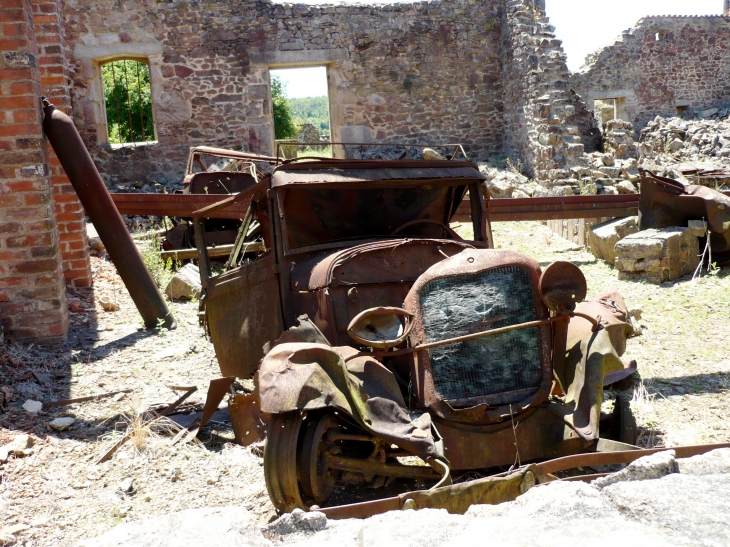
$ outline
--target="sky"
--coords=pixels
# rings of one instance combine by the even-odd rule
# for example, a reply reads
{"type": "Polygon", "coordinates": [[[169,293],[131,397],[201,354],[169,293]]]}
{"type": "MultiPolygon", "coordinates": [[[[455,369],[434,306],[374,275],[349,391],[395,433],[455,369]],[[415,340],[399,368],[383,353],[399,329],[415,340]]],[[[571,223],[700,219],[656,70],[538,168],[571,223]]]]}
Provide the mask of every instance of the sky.
{"type": "MultiPolygon", "coordinates": [[[[582,65],[587,55],[614,42],[624,30],[634,27],[640,18],[649,15],[718,15],[722,13],[723,0],[611,0],[601,3],[591,0],[546,0],[546,9],[552,25],[556,27],[557,37],[563,41],[563,47],[568,57],[568,68],[576,72],[582,65]]],[[[287,93],[290,98],[322,96],[327,94],[326,72],[324,67],[309,67],[296,69],[272,70],[272,74],[278,74],[287,87],[287,93]]],[[[307,0],[307,4],[321,3],[316,0],[307,0]]],[[[390,3],[386,0],[379,0],[379,3],[390,3]]],[[[342,3],[354,3],[347,0],[342,3]]]]}
{"type": "Polygon", "coordinates": [[[587,55],[614,42],[624,30],[634,27],[643,16],[652,15],[718,15],[722,13],[723,0],[613,0],[601,4],[590,0],[546,0],[546,10],[552,25],[556,27],[556,36],[563,41],[563,47],[568,57],[568,68],[574,72],[581,67],[587,55]],[[595,6],[595,9],[586,9],[586,6],[595,6]]]}

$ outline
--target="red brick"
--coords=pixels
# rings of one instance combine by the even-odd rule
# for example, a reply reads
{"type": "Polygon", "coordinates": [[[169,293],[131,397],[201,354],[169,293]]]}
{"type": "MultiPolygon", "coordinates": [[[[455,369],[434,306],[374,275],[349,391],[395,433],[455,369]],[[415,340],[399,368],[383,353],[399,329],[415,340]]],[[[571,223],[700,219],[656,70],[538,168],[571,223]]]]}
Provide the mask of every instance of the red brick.
{"type": "Polygon", "coordinates": [[[21,196],[17,195],[0,195],[0,207],[12,207],[17,206],[21,204],[21,196]]]}
{"type": "Polygon", "coordinates": [[[41,123],[40,114],[40,110],[18,110],[13,112],[13,121],[16,123],[24,123],[28,122],[35,123],[41,123]]]}
{"type": "Polygon", "coordinates": [[[31,95],[37,93],[38,89],[38,84],[34,82],[30,81],[25,81],[21,82],[15,82],[11,84],[10,89],[10,95],[31,95]]]}
{"type": "MultiPolygon", "coordinates": [[[[68,249],[71,250],[82,250],[82,251],[89,245],[87,244],[85,245],[84,241],[78,240],[80,241],[73,241],[69,242],[66,244],[68,249]]],[[[64,253],[64,259],[69,258],[70,258],[70,256],[64,253]]]]}
{"type": "Polygon", "coordinates": [[[63,214],[58,214],[56,219],[59,224],[64,223],[73,223],[79,220],[79,215],[74,213],[65,213],[63,214]]]}
{"type": "MultiPolygon", "coordinates": [[[[57,204],[62,203],[75,203],[73,202],[79,203],[78,198],[75,194],[62,194],[55,196],[55,200],[57,204]]],[[[54,192],[56,189],[54,187],[54,192]]]]}
{"type": "Polygon", "coordinates": [[[54,259],[47,259],[43,260],[20,262],[14,266],[14,270],[18,273],[33,273],[54,272],[58,267],[58,262],[54,259]]]}
{"type": "Polygon", "coordinates": [[[83,266],[74,266],[70,269],[77,269],[84,268],[88,267],[88,254],[85,247],[81,246],[83,248],[69,251],[63,255],[64,260],[70,264],[76,264],[78,260],[83,260],[83,266]]]}
{"type": "MultiPolygon", "coordinates": [[[[83,230],[83,226],[81,222],[66,222],[63,226],[63,231],[67,233],[79,232],[83,230]]],[[[59,226],[60,231],[61,226],[59,226]]]]}
{"type": "Polygon", "coordinates": [[[75,214],[78,219],[79,216],[83,217],[84,209],[79,201],[74,201],[76,202],[67,203],[62,206],[62,209],[65,214],[75,214]]]}
{"type": "Polygon", "coordinates": [[[59,310],[48,310],[40,313],[33,313],[32,315],[19,318],[16,322],[19,327],[30,327],[38,325],[48,325],[56,323],[63,323],[63,313],[59,310]]]}
{"type": "Polygon", "coordinates": [[[14,192],[27,192],[42,191],[46,189],[46,183],[42,181],[16,181],[10,182],[7,185],[10,190],[14,192]]]}
{"type": "MultiPolygon", "coordinates": [[[[2,280],[3,285],[7,288],[8,287],[21,287],[30,285],[31,280],[27,277],[4,277],[2,280]]],[[[36,282],[37,285],[37,279],[36,282]]]]}
{"type": "Polygon", "coordinates": [[[46,203],[48,202],[48,196],[43,193],[36,193],[32,194],[24,194],[24,201],[25,205],[36,205],[46,203]]]}
{"type": "Polygon", "coordinates": [[[27,33],[27,26],[25,22],[20,22],[18,23],[6,23],[2,24],[2,30],[0,31],[5,37],[16,36],[25,36],[27,33]]]}
{"type": "Polygon", "coordinates": [[[29,232],[46,231],[53,229],[54,225],[53,220],[43,220],[41,221],[35,222],[27,225],[27,229],[29,232]]]}
{"type": "MultiPolygon", "coordinates": [[[[26,96],[0,97],[0,109],[7,109],[5,110],[24,108],[36,108],[39,106],[37,97],[30,95],[26,96]]],[[[3,71],[6,76],[8,71],[3,71]]]]}
{"type": "Polygon", "coordinates": [[[33,312],[36,308],[35,303],[27,301],[23,302],[1,303],[0,306],[0,315],[6,316],[15,315],[25,314],[33,312]]]}
{"type": "Polygon", "coordinates": [[[10,297],[9,293],[5,292],[0,292],[0,302],[8,302],[10,301],[10,297]]]}
{"type": "Polygon", "coordinates": [[[57,325],[51,325],[47,326],[44,330],[45,336],[52,337],[65,337],[67,333],[68,329],[68,318],[61,323],[57,325]]]}
{"type": "Polygon", "coordinates": [[[89,263],[88,260],[82,260],[73,260],[69,262],[70,268],[70,269],[74,270],[78,270],[85,269],[89,267],[89,263]]]}
{"type": "Polygon", "coordinates": [[[17,233],[22,230],[22,224],[15,222],[0,224],[0,234],[17,233]]]}
{"type": "Polygon", "coordinates": [[[5,212],[8,218],[21,219],[41,219],[48,216],[45,207],[22,207],[11,209],[5,212]]]}
{"type": "Polygon", "coordinates": [[[33,124],[23,123],[19,123],[17,124],[7,124],[0,127],[0,137],[5,136],[18,136],[38,134],[40,127],[38,123],[33,124]]]}
{"type": "Polygon", "coordinates": [[[6,261],[23,260],[28,258],[28,253],[24,250],[17,250],[13,251],[5,250],[0,250],[0,261],[6,261]]]}
{"type": "MultiPolygon", "coordinates": [[[[25,21],[25,15],[24,10],[20,9],[3,9],[0,13],[0,22],[18,22],[25,21]]],[[[5,8],[4,4],[2,7],[5,8]]]]}
{"type": "Polygon", "coordinates": [[[65,278],[73,280],[73,285],[78,288],[89,287],[92,285],[92,280],[88,273],[86,273],[82,276],[80,273],[78,277],[75,277],[76,272],[82,272],[79,270],[75,272],[69,272],[65,278]]]}
{"type": "Polygon", "coordinates": [[[51,275],[45,275],[36,277],[33,284],[37,287],[45,286],[54,285],[58,283],[58,278],[56,274],[51,275]]]}

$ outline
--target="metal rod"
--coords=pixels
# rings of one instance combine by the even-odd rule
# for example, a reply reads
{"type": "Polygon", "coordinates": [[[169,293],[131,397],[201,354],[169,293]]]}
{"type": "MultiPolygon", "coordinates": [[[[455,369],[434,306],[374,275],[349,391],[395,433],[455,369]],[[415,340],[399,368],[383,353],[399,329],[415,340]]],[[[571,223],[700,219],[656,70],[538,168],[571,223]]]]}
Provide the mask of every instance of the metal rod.
{"type": "Polygon", "coordinates": [[[141,92],[141,86],[139,68],[141,62],[136,62],[137,82],[138,101],[140,118],[141,130],[142,141],[145,141],[144,122],[142,103],[141,92]]]}
{"type": "Polygon", "coordinates": [[[116,79],[114,66],[115,62],[114,61],[110,63],[111,65],[113,80],[113,94],[115,102],[115,110],[117,122],[117,129],[118,133],[119,141],[122,142],[121,127],[120,115],[120,111],[118,101],[118,97],[116,91],[116,87],[117,83],[116,79]]]}
{"type": "Polygon", "coordinates": [[[423,466],[409,466],[398,464],[381,463],[370,460],[362,460],[330,455],[325,456],[325,467],[352,472],[396,477],[403,478],[409,478],[436,479],[441,478],[432,467],[423,466]]]}
{"type": "Polygon", "coordinates": [[[135,141],[132,124],[131,101],[129,91],[129,85],[128,81],[127,74],[126,60],[123,60],[124,73],[125,81],[125,89],[127,100],[127,106],[129,126],[129,142],[133,142],[135,141]]]}
{"type": "Polygon", "coordinates": [[[143,319],[146,327],[151,328],[158,327],[160,322],[168,329],[176,328],[176,323],[165,301],[144,262],[96,167],[71,119],[43,97],[44,111],[43,128],[62,166],[73,186],[86,212],[89,216],[143,319]]]}
{"type": "Polygon", "coordinates": [[[562,314],[548,319],[522,323],[505,327],[470,334],[420,345],[396,351],[374,352],[360,352],[345,359],[346,362],[354,358],[363,356],[384,357],[389,357],[409,354],[435,347],[463,342],[512,331],[545,325],[561,320],[562,314]]]}

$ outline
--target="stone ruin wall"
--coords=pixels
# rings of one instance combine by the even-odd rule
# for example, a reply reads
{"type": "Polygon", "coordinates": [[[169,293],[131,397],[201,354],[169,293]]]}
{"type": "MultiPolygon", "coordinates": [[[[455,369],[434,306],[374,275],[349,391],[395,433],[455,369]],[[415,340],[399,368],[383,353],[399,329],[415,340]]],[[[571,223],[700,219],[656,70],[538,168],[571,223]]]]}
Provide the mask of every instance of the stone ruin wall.
{"type": "Polygon", "coordinates": [[[435,144],[464,143],[470,158],[482,160],[501,152],[504,136],[501,32],[502,0],[415,3],[390,5],[312,6],[250,1],[240,2],[152,1],[70,0],[64,6],[65,34],[69,47],[74,119],[108,185],[159,182],[163,184],[182,180],[189,146],[202,144],[223,147],[239,146],[252,152],[273,153],[273,125],[270,107],[268,68],[298,64],[329,65],[332,141],[359,142],[379,141],[435,144]],[[150,61],[157,144],[113,146],[106,144],[105,116],[98,62],[135,53],[150,61]]]}
{"type": "Polygon", "coordinates": [[[572,165],[587,151],[593,151],[593,141],[595,137],[595,124],[592,114],[581,100],[569,87],[570,74],[560,40],[556,39],[555,30],[546,15],[544,0],[506,0],[505,5],[504,54],[506,153],[520,157],[527,174],[540,180],[559,179],[567,176],[563,168],[572,165]]]}
{"type": "Polygon", "coordinates": [[[691,110],[701,111],[730,103],[730,18],[719,16],[701,17],[645,17],[633,28],[623,33],[617,42],[589,56],[583,68],[572,76],[570,84],[592,109],[594,99],[619,98],[622,103],[619,108],[622,118],[633,123],[637,133],[658,115],[675,117],[678,107],[687,107],[691,110]]]}

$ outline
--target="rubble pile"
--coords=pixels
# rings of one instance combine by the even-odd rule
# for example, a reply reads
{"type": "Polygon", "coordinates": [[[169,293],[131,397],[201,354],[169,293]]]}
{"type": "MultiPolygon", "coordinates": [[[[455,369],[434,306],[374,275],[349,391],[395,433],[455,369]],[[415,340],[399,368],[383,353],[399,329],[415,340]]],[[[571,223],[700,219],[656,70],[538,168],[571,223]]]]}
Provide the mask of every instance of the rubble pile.
{"type": "Polygon", "coordinates": [[[639,138],[638,149],[640,161],[647,169],[654,171],[667,171],[666,176],[695,184],[718,186],[722,189],[730,189],[730,109],[704,111],[709,117],[696,120],[686,120],[678,117],[666,118],[658,116],[642,130],[639,138]]]}

